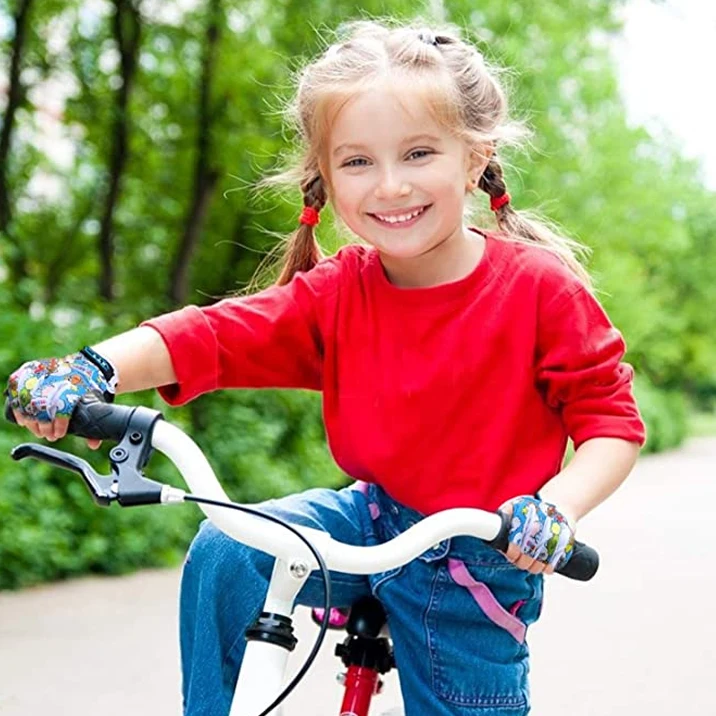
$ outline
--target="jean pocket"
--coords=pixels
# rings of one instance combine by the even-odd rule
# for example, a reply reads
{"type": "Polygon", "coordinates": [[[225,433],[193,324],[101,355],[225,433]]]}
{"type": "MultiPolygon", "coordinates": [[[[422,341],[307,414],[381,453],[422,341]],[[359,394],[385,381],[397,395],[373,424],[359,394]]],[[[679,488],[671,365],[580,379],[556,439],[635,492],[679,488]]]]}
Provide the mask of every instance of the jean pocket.
{"type": "Polygon", "coordinates": [[[516,615],[523,606],[526,600],[518,600],[509,611],[499,602],[489,587],[483,582],[477,580],[472,576],[464,562],[453,559],[448,559],[448,570],[451,578],[457,585],[466,589],[470,594],[483,613],[492,623],[508,632],[519,644],[525,644],[527,625],[516,615]]]}
{"type": "Polygon", "coordinates": [[[525,713],[528,706],[528,653],[525,641],[526,628],[535,620],[537,602],[541,601],[541,584],[525,578],[534,576],[515,569],[477,567],[451,558],[441,565],[436,575],[425,623],[430,651],[433,688],[439,698],[456,705],[482,709],[501,709],[505,716],[525,713]]]}

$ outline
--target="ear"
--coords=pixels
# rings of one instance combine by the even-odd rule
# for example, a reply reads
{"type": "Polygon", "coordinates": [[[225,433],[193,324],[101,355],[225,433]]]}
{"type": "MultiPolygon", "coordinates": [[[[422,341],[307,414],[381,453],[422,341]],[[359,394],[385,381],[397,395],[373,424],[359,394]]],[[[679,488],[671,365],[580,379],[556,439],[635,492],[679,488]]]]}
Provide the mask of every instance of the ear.
{"type": "Polygon", "coordinates": [[[477,144],[471,146],[467,159],[467,176],[466,187],[468,191],[472,191],[477,187],[479,180],[488,164],[494,152],[494,144],[490,141],[489,143],[477,144]]]}

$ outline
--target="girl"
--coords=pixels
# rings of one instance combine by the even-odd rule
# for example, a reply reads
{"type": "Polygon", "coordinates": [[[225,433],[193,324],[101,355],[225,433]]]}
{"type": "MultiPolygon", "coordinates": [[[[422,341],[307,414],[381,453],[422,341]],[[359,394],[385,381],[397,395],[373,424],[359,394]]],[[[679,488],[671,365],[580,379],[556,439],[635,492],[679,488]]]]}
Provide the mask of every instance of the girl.
{"type": "MultiPolygon", "coordinates": [[[[496,148],[513,134],[503,93],[479,52],[455,34],[361,22],[303,71],[294,105],[305,148],[300,166],[287,176],[299,178],[305,205],[278,284],[250,297],[227,299],[205,309],[192,306],[151,320],[130,332],[59,360],[26,363],[10,377],[9,392],[17,419],[37,435],[53,441],[63,436],[76,397],[92,389],[108,395],[156,387],[171,405],[183,404],[203,392],[223,388],[274,386],[322,390],[327,439],[337,463],[358,483],[340,491],[318,489],[263,504],[267,512],[323,530],[350,544],[375,544],[391,538],[427,514],[457,506],[515,510],[507,557],[471,537],[442,542],[402,569],[370,576],[335,574],[335,607],[344,607],[372,592],[387,610],[407,715],[518,716],[529,713],[527,627],[539,617],[543,574],[568,559],[576,523],[618,487],[630,472],[646,434],[631,391],[632,369],[621,362],[626,345],[594,297],[569,242],[513,210],[496,148]],[[323,260],[313,235],[321,211],[329,200],[339,218],[363,241],[323,260]],[[464,225],[466,199],[478,188],[487,194],[500,231],[493,233],[464,225]],[[577,448],[573,461],[561,469],[569,437],[577,448]]],[[[232,541],[206,521],[190,548],[181,586],[181,640],[185,713],[190,716],[227,714],[244,647],[244,631],[259,613],[271,567],[268,557],[232,541]]],[[[311,577],[298,600],[313,607],[321,603],[321,584],[311,577]]]]}

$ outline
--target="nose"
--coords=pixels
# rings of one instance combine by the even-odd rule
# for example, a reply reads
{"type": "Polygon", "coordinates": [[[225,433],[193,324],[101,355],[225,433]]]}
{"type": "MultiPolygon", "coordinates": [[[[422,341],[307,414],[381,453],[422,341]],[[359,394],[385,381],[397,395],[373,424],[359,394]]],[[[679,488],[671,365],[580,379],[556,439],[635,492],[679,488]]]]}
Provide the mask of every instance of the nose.
{"type": "Polygon", "coordinates": [[[384,167],[381,172],[375,190],[375,195],[377,199],[385,200],[397,197],[408,196],[412,190],[411,185],[396,167],[384,167]]]}

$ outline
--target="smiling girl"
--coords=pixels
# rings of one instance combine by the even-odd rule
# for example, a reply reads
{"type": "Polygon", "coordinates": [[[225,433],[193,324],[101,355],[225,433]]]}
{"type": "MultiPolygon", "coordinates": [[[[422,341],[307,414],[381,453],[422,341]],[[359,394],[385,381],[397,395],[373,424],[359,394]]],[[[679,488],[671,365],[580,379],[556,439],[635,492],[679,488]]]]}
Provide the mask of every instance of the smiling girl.
{"type": "MultiPolygon", "coordinates": [[[[64,375],[35,360],[22,366],[9,379],[16,420],[51,441],[64,435],[73,403],[62,388],[69,372],[78,379],[73,397],[91,390],[109,395],[154,387],[174,406],[214,389],[267,386],[321,390],[328,442],[338,464],[356,483],[340,491],[317,489],[262,504],[266,512],[331,533],[336,539],[356,545],[383,543],[429,513],[458,506],[514,511],[511,543],[506,556],[469,537],[439,543],[402,569],[370,576],[334,574],[336,608],[372,593],[382,601],[389,618],[407,716],[521,716],[529,712],[527,627],[539,617],[543,576],[569,560],[577,522],[622,484],[635,462],[645,432],[631,391],[632,369],[622,361],[626,346],[590,290],[589,278],[574,256],[574,245],[514,209],[503,179],[498,148],[514,135],[503,92],[477,49],[453,32],[360,22],[302,72],[293,108],[304,146],[300,165],[281,177],[300,184],[305,202],[278,284],[248,297],[226,299],[206,308],[192,306],[152,319],[134,330],[58,361],[64,375]],[[314,238],[320,214],[327,202],[359,241],[324,259],[314,238]],[[488,195],[499,231],[476,229],[465,222],[466,202],[478,188],[488,195]],[[561,466],[569,437],[577,449],[572,462],[561,466]]],[[[261,609],[271,568],[270,557],[235,542],[205,522],[190,549],[181,584],[181,637],[185,714],[227,714],[245,644],[244,633],[261,609]]],[[[299,596],[300,603],[317,606],[323,597],[320,578],[314,573],[299,596]]]]}

